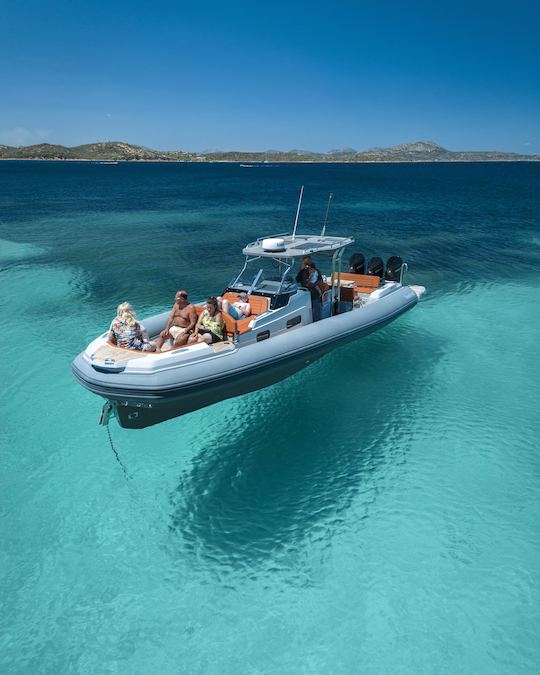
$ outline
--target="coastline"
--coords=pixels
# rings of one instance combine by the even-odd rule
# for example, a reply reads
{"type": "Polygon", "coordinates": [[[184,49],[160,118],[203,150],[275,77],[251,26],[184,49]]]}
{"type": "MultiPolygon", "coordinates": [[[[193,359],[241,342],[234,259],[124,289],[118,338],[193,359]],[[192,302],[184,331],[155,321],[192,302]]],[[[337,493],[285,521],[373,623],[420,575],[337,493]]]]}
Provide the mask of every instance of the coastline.
{"type": "Polygon", "coordinates": [[[316,160],[272,160],[267,162],[255,160],[223,160],[219,159],[205,160],[129,159],[113,159],[59,158],[44,158],[36,157],[30,158],[0,157],[0,162],[39,162],[62,163],[115,164],[136,164],[147,163],[180,164],[249,164],[255,166],[273,166],[277,164],[360,164],[450,164],[501,163],[540,163],[540,157],[512,159],[499,158],[495,159],[447,159],[441,160],[431,159],[409,159],[389,160],[385,159],[377,160],[316,160]]]}
{"type": "Polygon", "coordinates": [[[359,151],[349,148],[324,152],[314,152],[307,150],[277,150],[253,151],[221,150],[194,152],[179,150],[156,150],[119,141],[107,141],[69,147],[57,144],[44,143],[33,145],[16,147],[0,145],[0,159],[30,161],[67,161],[104,163],[125,162],[196,163],[224,163],[257,166],[265,164],[336,164],[419,163],[540,161],[540,154],[526,154],[493,150],[452,151],[430,141],[418,141],[385,148],[375,148],[359,151]]]}

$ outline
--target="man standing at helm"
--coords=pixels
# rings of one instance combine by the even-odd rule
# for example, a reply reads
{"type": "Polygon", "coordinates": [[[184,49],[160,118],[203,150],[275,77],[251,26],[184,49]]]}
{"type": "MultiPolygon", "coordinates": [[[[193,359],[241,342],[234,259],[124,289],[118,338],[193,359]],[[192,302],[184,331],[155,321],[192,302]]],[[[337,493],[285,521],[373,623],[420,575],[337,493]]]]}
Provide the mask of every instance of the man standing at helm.
{"type": "Polygon", "coordinates": [[[302,286],[306,288],[310,291],[312,303],[312,310],[313,322],[321,320],[322,297],[323,293],[321,287],[322,277],[314,262],[310,256],[304,256],[298,273],[295,280],[302,286]]]}
{"type": "Polygon", "coordinates": [[[183,290],[179,290],[176,294],[175,299],[175,303],[167,320],[165,328],[155,342],[156,351],[160,351],[165,340],[169,339],[173,339],[173,347],[182,346],[186,344],[190,335],[192,334],[197,322],[197,314],[194,306],[189,303],[187,291],[183,290]]]}

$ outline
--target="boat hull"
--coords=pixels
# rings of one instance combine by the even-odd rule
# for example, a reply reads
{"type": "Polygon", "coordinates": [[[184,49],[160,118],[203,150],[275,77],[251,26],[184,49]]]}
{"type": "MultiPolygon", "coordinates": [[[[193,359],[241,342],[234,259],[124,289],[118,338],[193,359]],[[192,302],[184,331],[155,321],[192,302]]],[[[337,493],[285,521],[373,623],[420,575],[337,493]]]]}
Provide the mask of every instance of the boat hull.
{"type": "Polygon", "coordinates": [[[126,384],[121,375],[96,373],[79,354],[72,367],[74,375],[83,386],[111,402],[114,413],[122,427],[135,429],[150,426],[213,404],[220,401],[261,389],[276,383],[298,372],[331,351],[380,329],[397,318],[416,304],[418,297],[412,290],[404,287],[388,298],[377,302],[377,307],[365,308],[327,319],[256,344],[241,348],[207,368],[192,366],[189,377],[187,372],[172,375],[169,380],[154,378],[149,382],[132,380],[126,384]]]}

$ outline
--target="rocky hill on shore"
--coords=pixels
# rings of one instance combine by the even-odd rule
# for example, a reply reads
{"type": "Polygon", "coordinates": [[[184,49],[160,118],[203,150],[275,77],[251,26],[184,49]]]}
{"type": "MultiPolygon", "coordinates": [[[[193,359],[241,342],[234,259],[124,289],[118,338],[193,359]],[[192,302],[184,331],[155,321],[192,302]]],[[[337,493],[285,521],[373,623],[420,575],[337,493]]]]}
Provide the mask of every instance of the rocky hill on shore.
{"type": "Polygon", "coordinates": [[[72,147],[43,143],[37,145],[14,147],[0,145],[0,159],[31,159],[64,160],[109,161],[190,161],[196,157],[195,153],[181,152],[163,152],[151,150],[143,147],[126,143],[113,141],[81,145],[72,147]]]}
{"type": "Polygon", "coordinates": [[[540,161],[540,155],[530,155],[492,151],[450,151],[433,142],[421,141],[384,148],[374,148],[363,151],[358,151],[351,148],[332,150],[326,153],[318,153],[304,150],[248,152],[232,151],[208,151],[201,153],[182,151],[157,151],[127,143],[110,141],[69,147],[44,143],[36,145],[15,147],[0,145],[0,159],[60,160],[91,161],[186,161],[207,162],[218,161],[241,162],[340,162],[347,163],[370,162],[475,162],[498,161],[540,161]]]}

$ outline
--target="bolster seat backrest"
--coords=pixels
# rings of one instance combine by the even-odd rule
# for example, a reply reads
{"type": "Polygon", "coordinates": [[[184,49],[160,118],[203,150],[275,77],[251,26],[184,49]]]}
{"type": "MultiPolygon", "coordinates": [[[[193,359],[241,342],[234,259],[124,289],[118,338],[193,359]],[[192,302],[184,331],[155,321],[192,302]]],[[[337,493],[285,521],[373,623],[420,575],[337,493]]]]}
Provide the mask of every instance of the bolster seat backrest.
{"type": "MultiPolygon", "coordinates": [[[[380,284],[381,279],[377,276],[369,275],[364,275],[348,273],[341,273],[341,279],[345,281],[351,281],[355,282],[355,286],[366,288],[378,288],[380,284]]],[[[334,273],[334,279],[337,283],[338,276],[337,273],[334,273]]]]}

